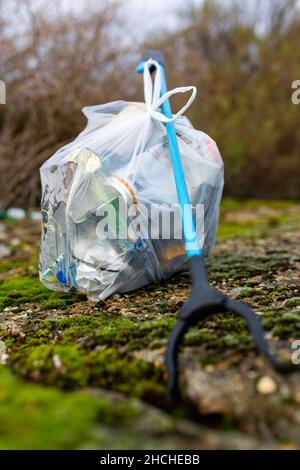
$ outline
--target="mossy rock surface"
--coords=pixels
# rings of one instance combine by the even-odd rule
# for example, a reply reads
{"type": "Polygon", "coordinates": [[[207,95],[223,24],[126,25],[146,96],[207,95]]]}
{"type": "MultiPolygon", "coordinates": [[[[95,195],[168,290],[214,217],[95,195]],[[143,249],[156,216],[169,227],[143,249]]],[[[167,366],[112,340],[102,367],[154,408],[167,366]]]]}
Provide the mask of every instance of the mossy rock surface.
{"type": "MultiPolygon", "coordinates": [[[[55,448],[59,449],[106,448],[300,448],[300,370],[284,378],[273,372],[263,358],[257,355],[245,323],[231,314],[217,315],[199,323],[186,334],[180,357],[180,377],[183,402],[171,411],[166,407],[164,354],[168,336],[176,320],[176,314],[190,291],[190,278],[186,272],[164,283],[108,299],[100,303],[92,303],[80,295],[52,292],[43,287],[38,278],[39,225],[26,219],[17,223],[0,222],[0,245],[5,247],[0,263],[0,359],[3,364],[0,369],[0,449],[55,448]]],[[[265,329],[272,349],[288,362],[297,356],[294,344],[300,337],[300,206],[290,202],[243,201],[225,200],[222,207],[218,243],[207,263],[211,284],[222,291],[253,306],[265,329]]]]}

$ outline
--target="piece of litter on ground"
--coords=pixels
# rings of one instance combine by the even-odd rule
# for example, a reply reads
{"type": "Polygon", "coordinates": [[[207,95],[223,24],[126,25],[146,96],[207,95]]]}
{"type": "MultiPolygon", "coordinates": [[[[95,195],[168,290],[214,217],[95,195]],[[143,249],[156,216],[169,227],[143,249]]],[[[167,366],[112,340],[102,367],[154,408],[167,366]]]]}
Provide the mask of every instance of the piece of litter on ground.
{"type": "Polygon", "coordinates": [[[55,367],[58,371],[59,370],[62,368],[62,363],[59,356],[57,355],[53,355],[52,359],[55,367]]]}
{"type": "Polygon", "coordinates": [[[7,216],[13,219],[20,220],[26,217],[26,211],[20,208],[11,208],[7,210],[7,216]]]}

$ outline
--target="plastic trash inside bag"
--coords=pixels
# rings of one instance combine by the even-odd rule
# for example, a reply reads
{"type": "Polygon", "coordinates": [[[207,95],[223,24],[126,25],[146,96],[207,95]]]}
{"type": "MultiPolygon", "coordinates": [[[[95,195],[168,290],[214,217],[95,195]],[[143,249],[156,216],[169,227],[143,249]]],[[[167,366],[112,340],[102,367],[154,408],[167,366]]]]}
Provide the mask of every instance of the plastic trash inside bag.
{"type": "MultiPolygon", "coordinates": [[[[87,126],[75,140],[57,151],[40,169],[42,188],[42,230],[40,260],[40,280],[50,289],[60,291],[78,291],[84,293],[92,300],[102,300],[114,293],[124,293],[152,283],[157,283],[187,268],[178,202],[163,116],[155,100],[151,85],[145,80],[145,103],[118,101],[102,105],[83,108],[83,112],[87,118],[87,126]]],[[[173,117],[184,171],[197,226],[197,236],[205,254],[209,253],[214,244],[218,221],[219,207],[223,186],[223,163],[215,142],[206,134],[193,128],[189,120],[181,115],[187,105],[173,117]]],[[[155,83],[154,89],[160,89],[159,83],[155,83]]],[[[185,89],[174,89],[172,93],[185,89]]]]}

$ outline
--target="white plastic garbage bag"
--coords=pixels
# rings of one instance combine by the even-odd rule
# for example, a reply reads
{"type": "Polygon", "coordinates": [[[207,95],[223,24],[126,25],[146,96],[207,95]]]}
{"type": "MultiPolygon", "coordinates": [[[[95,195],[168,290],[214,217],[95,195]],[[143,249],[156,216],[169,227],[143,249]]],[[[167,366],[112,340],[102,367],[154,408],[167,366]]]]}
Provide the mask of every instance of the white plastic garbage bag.
{"type": "MultiPolygon", "coordinates": [[[[87,126],[76,139],[56,152],[40,169],[42,186],[42,210],[43,222],[40,259],[40,279],[49,289],[66,291],[77,290],[84,293],[92,300],[101,300],[116,292],[121,293],[169,278],[173,273],[186,269],[187,265],[181,231],[181,222],[176,190],[166,134],[165,119],[159,108],[165,97],[159,98],[160,76],[156,74],[153,92],[147,63],[144,73],[145,103],[118,101],[102,105],[83,108],[83,112],[87,118],[87,126]]],[[[186,105],[173,117],[186,181],[196,220],[198,238],[205,254],[209,253],[214,243],[218,220],[219,205],[223,187],[223,163],[215,142],[206,134],[193,128],[189,120],[181,115],[195,98],[195,87],[173,89],[168,95],[190,91],[192,95],[186,105]]]]}

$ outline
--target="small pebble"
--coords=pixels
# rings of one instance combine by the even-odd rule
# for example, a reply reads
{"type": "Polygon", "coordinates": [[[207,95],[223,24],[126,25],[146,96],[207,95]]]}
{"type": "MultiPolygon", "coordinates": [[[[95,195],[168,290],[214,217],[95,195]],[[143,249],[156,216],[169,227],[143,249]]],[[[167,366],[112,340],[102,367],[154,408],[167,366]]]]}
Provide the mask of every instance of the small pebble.
{"type": "Polygon", "coordinates": [[[277,385],[275,381],[270,377],[267,376],[261,377],[257,383],[257,391],[262,394],[265,395],[269,395],[274,394],[277,390],[277,385]]]}
{"type": "Polygon", "coordinates": [[[120,295],[116,293],[117,294],[114,294],[110,297],[114,300],[118,300],[121,296],[120,295]]]}

